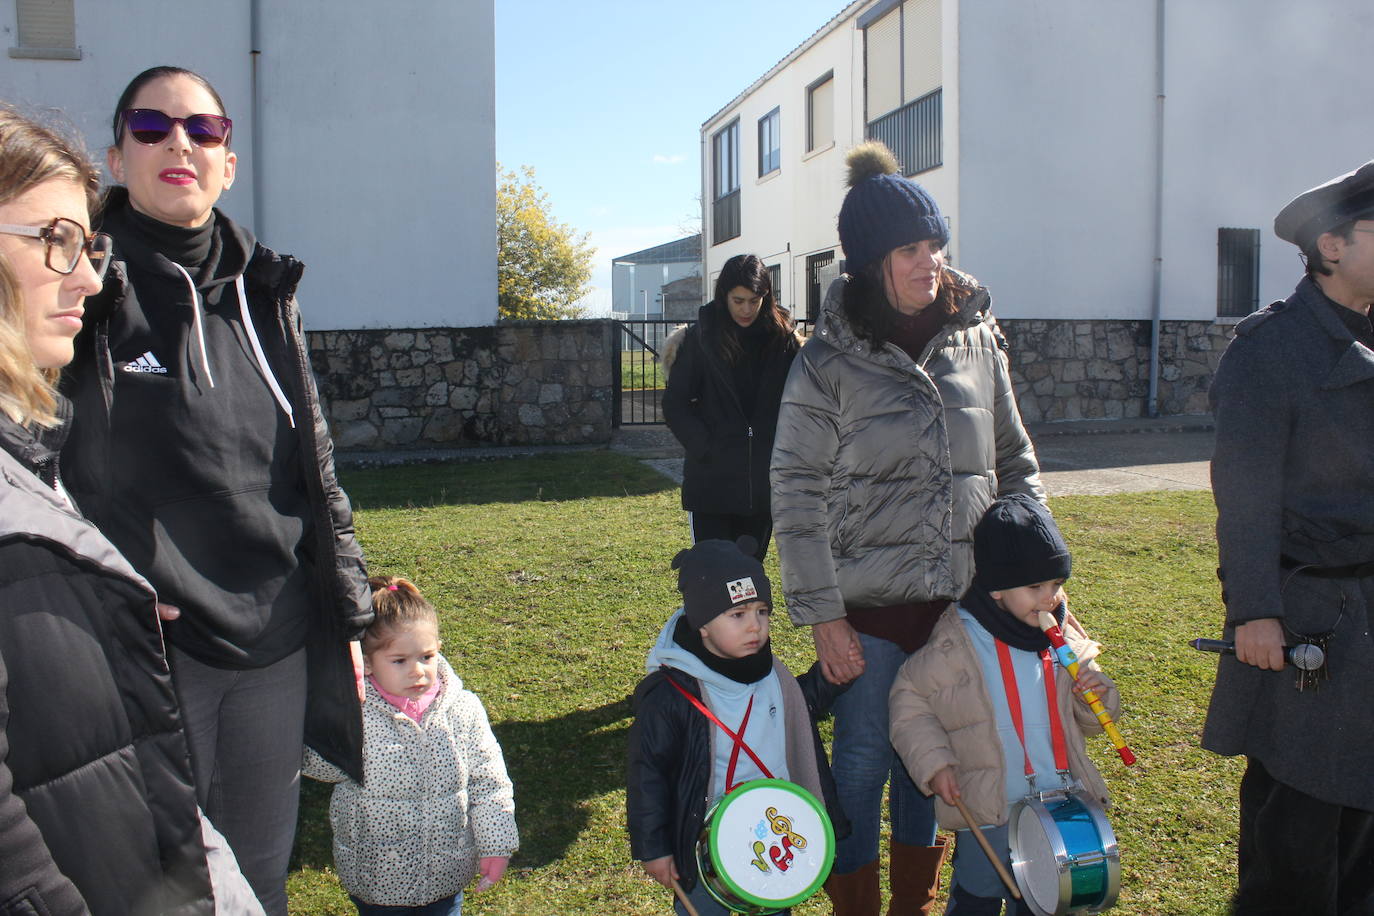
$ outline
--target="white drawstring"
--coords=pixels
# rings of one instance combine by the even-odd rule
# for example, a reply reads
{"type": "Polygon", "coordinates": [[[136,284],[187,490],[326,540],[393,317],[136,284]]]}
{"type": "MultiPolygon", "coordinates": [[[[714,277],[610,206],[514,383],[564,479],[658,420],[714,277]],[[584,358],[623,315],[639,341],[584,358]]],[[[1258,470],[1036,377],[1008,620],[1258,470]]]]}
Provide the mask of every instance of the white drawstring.
{"type": "Polygon", "coordinates": [[[191,293],[193,308],[193,323],[197,336],[202,365],[211,389],[215,387],[212,373],[209,366],[202,321],[200,299],[193,281],[187,270],[173,260],[172,264],[185,278],[191,293]]]}
{"type": "Polygon", "coordinates": [[[243,324],[248,334],[252,348],[261,370],[277,402],[288,418],[291,427],[295,429],[293,409],[270,368],[250,315],[242,275],[235,276],[235,287],[238,297],[243,324]]]}

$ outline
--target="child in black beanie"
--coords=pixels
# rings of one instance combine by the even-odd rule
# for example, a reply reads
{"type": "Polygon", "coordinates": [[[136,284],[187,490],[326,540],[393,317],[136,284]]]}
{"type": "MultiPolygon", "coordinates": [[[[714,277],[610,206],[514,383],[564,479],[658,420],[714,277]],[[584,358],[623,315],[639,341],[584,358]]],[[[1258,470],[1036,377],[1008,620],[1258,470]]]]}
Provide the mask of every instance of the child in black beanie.
{"type": "MultiPolygon", "coordinates": [[[[647,660],[648,675],[638,684],[633,701],[635,716],[629,738],[627,814],[632,854],[655,880],[670,888],[678,881],[701,916],[725,916],[730,912],[708,892],[698,877],[695,849],[709,807],[742,782],[766,777],[758,762],[774,777],[798,784],[824,802],[837,833],[847,827],[836,803],[828,763],[813,720],[841,690],[830,686],[814,667],[798,679],[772,653],[769,638],[771,584],[754,554],[753,538],[744,537],[738,542],[703,540],[673,559],[684,604],[670,616],[647,660]],[[688,695],[701,701],[727,727],[739,734],[753,754],[739,752],[733,740],[694,706],[688,695]]],[[[677,913],[686,913],[680,902],[674,902],[677,913]]]]}
{"type": "Polygon", "coordinates": [[[1100,647],[1066,626],[1064,635],[1080,661],[1079,685],[1060,667],[1037,620],[1039,612],[1053,613],[1062,623],[1065,607],[1062,586],[1072,570],[1070,553],[1047,507],[1028,495],[1015,495],[995,502],[974,530],[975,578],[962,602],[947,609],[936,624],[928,643],[901,666],[890,696],[891,740],[918,787],[937,796],[936,814],[942,828],[959,830],[948,914],[976,916],[1001,914],[1004,898],[1016,916],[1032,912],[1023,901],[1013,901],[986,856],[967,831],[977,825],[1009,867],[1008,820],[1011,806],[1028,794],[1027,760],[1041,791],[1058,787],[1057,763],[1061,761],[1086,792],[1105,806],[1109,800],[1105,782],[1084,751],[1084,734],[1102,732],[1096,717],[1077,694],[1083,688],[1093,690],[1116,718],[1121,704],[1114,686],[1092,661],[1100,647]],[[963,800],[977,824],[967,825],[953,802],[963,800]],[[1056,748],[1050,717],[1062,722],[1062,746],[1056,748]],[[1015,726],[1009,697],[1018,699],[1023,726],[1015,726]],[[1046,686],[1046,654],[1055,676],[1051,690],[1046,686]],[[1010,672],[1016,684],[1008,691],[1003,672],[1010,672]]]}

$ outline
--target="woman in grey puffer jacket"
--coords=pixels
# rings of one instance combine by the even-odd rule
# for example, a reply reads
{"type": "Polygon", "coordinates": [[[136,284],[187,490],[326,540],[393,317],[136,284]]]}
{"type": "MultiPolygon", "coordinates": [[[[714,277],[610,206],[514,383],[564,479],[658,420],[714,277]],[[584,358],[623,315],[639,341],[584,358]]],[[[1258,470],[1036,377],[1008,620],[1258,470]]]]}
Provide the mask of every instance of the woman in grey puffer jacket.
{"type": "Polygon", "coordinates": [[[826,885],[838,916],[878,914],[878,837],[882,789],[891,776],[891,913],[929,912],[945,850],[936,844],[932,804],[911,781],[887,739],[888,692],[900,664],[924,644],[944,606],[962,596],[972,580],[971,530],[995,497],[1021,491],[1043,499],[1034,449],[1018,415],[1003,339],[991,314],[989,294],[974,279],[943,264],[948,231],[936,203],[922,187],[900,176],[896,161],[881,143],[866,143],[849,154],[850,189],[840,213],[839,230],[850,273],[832,285],[817,331],[793,364],[781,405],[771,471],[776,537],[789,613],[796,624],[811,626],[823,672],[833,683],[855,682],[835,704],[834,772],[841,804],[855,829],[838,847],[834,870],[826,885]]]}

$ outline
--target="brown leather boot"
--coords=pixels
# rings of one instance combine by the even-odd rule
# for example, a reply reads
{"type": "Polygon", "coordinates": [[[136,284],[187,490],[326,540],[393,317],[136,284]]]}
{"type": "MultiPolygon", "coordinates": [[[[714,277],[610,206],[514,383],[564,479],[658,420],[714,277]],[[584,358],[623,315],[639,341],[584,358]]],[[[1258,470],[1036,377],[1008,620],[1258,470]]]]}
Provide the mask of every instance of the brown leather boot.
{"type": "Polygon", "coordinates": [[[831,901],[834,916],[880,916],[879,866],[876,859],[853,872],[842,874],[832,873],[824,883],[824,888],[831,901]]]}
{"type": "Polygon", "coordinates": [[[939,889],[941,869],[948,851],[947,837],[937,835],[935,845],[927,847],[913,846],[894,841],[890,842],[890,859],[889,870],[892,895],[886,916],[929,916],[935,903],[939,889]]]}

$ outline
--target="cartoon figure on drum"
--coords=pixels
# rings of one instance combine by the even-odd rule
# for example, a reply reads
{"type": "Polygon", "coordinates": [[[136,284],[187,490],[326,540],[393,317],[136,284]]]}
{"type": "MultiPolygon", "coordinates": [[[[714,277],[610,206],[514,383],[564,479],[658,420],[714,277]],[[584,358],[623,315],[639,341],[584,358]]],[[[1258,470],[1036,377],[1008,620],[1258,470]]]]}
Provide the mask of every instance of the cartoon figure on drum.
{"type": "Polygon", "coordinates": [[[1032,497],[1018,495],[995,501],[974,530],[975,581],[961,602],[941,615],[927,644],[901,667],[890,696],[891,740],[918,787],[937,796],[936,813],[941,827],[958,830],[948,914],[997,916],[1007,899],[1009,914],[1046,916],[1102,911],[1116,902],[1120,872],[1116,841],[1101,810],[1108,802],[1108,788],[1084,750],[1084,733],[1101,733],[1102,725],[1078,692],[1094,691],[1115,718],[1120,712],[1120,695],[1092,661],[1101,647],[1070,626],[1064,635],[1080,662],[1078,684],[1058,662],[1036,619],[1041,611],[1066,614],[1062,585],[1071,572],[1071,555],[1049,511],[1032,497]],[[994,864],[973,840],[976,826],[1002,861],[994,864]],[[1021,900],[1008,887],[1007,865],[1012,865],[1021,900]]]}
{"type": "Polygon", "coordinates": [[[771,583],[754,555],[753,538],[743,537],[737,542],[705,539],[672,559],[684,605],[669,617],[647,659],[648,674],[634,692],[635,719],[629,737],[627,814],[632,853],[653,879],[676,891],[675,912],[717,916],[732,912],[754,914],[784,912],[819,889],[830,869],[836,831],[845,836],[849,828],[835,801],[833,779],[814,721],[843,689],[829,684],[815,667],[797,678],[773,655],[769,638],[771,583]]]}

